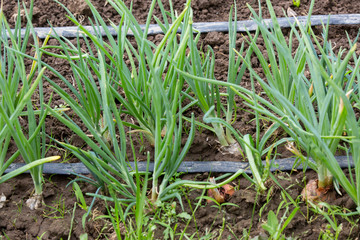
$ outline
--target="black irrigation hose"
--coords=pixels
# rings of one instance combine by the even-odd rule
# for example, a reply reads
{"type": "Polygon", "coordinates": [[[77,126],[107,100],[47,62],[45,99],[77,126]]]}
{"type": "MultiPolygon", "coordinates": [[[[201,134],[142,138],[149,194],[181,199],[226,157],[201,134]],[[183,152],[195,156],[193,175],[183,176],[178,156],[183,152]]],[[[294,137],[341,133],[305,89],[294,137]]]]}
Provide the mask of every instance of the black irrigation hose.
{"type": "MultiPolygon", "coordinates": [[[[206,172],[221,173],[234,173],[240,169],[244,169],[247,174],[252,174],[247,162],[216,161],[183,161],[179,168],[177,172],[192,173],[202,173],[206,172]]],[[[63,175],[78,174],[85,175],[90,174],[89,170],[81,163],[45,163],[43,167],[43,174],[59,174],[63,175]]],[[[286,158],[284,159],[279,159],[274,161],[275,166],[270,169],[272,172],[277,170],[286,171],[290,171],[294,169],[302,170],[304,168],[300,165],[295,168],[293,168],[296,158],[286,158]]],[[[336,156],[336,160],[337,160],[341,168],[345,169],[349,167],[348,156],[336,156]]],[[[25,165],[24,163],[14,163],[9,166],[5,171],[5,174],[25,165]]],[[[138,162],[138,167],[139,171],[146,171],[146,162],[138,162]]],[[[354,164],[350,155],[349,157],[350,163],[350,167],[354,167],[354,164]]],[[[149,170],[153,171],[154,167],[154,163],[150,163],[149,170]]],[[[134,162],[129,163],[134,170],[134,162]]],[[[311,157],[309,161],[312,161],[311,157]]],[[[263,164],[267,164],[264,161],[263,164]]]]}
{"type": "MultiPolygon", "coordinates": [[[[316,26],[321,25],[324,23],[326,24],[329,19],[329,25],[353,25],[360,24],[360,14],[342,14],[338,15],[315,15],[310,18],[311,22],[311,26],[316,26]]],[[[192,25],[197,30],[202,33],[213,32],[228,32],[229,28],[228,22],[199,22],[192,25]]],[[[75,26],[76,27],[54,27],[54,29],[58,35],[68,38],[73,38],[77,37],[79,28],[75,26]]],[[[257,30],[257,24],[252,20],[246,20],[242,21],[237,21],[237,32],[246,32],[246,30],[253,31],[257,30]]],[[[50,31],[52,29],[48,27],[37,27],[33,29],[37,35],[40,39],[44,39],[50,31]]],[[[278,18],[278,21],[281,28],[287,28],[295,23],[295,17],[289,18],[278,18]]],[[[163,32],[160,27],[156,24],[150,24],[148,34],[153,35],[158,34],[163,32]]],[[[300,16],[296,18],[302,23],[306,23],[308,16],[300,16]]],[[[272,23],[271,19],[263,19],[264,23],[270,27],[272,23]]],[[[110,32],[113,36],[117,35],[115,29],[109,26],[108,28],[110,32]]],[[[95,34],[92,26],[84,26],[90,33],[95,34]]],[[[105,32],[101,26],[100,29],[102,36],[106,36],[105,32]]],[[[22,37],[25,33],[25,30],[22,28],[22,37]]],[[[141,28],[144,29],[144,25],[141,25],[141,28]]],[[[127,35],[132,35],[131,31],[127,35]]]]}

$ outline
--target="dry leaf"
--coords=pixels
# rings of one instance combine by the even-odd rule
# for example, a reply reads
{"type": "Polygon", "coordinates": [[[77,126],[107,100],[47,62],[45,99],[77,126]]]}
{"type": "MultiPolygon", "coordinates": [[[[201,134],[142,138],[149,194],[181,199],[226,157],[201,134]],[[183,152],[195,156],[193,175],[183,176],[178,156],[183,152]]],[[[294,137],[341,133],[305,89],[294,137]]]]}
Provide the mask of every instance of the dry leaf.
{"type": "Polygon", "coordinates": [[[297,15],[297,14],[294,10],[289,7],[288,6],[287,13],[288,17],[296,17],[297,15]]]}
{"type": "Polygon", "coordinates": [[[310,180],[302,191],[301,194],[304,201],[310,201],[314,203],[319,202],[327,202],[335,200],[336,196],[336,194],[332,187],[333,186],[325,187],[327,188],[322,188],[318,187],[318,180],[310,180]]]}
{"type": "Polygon", "coordinates": [[[219,150],[223,155],[227,155],[227,154],[231,155],[235,157],[241,156],[241,148],[239,144],[240,143],[234,142],[236,143],[231,144],[228,146],[221,146],[219,149],[219,150]]]}
{"type": "MultiPolygon", "coordinates": [[[[229,184],[225,184],[225,185],[217,189],[209,189],[208,192],[208,196],[215,199],[219,204],[223,203],[231,196],[235,193],[234,187],[229,184]]],[[[215,180],[216,179],[212,177],[210,180],[211,183],[216,184],[215,180]]],[[[207,200],[209,204],[211,201],[211,200],[207,200]]]]}

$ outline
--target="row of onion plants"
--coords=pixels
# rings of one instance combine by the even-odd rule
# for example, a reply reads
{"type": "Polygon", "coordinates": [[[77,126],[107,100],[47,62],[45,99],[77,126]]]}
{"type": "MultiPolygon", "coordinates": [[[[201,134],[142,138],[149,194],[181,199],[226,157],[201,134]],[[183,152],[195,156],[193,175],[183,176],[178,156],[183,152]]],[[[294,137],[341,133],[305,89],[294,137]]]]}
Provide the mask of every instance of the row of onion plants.
{"type": "MultiPolygon", "coordinates": [[[[162,202],[175,197],[181,201],[181,195],[177,189],[182,186],[190,186],[200,188],[218,188],[241,174],[242,169],[221,183],[215,184],[208,182],[178,181],[171,182],[190,147],[195,135],[195,123],[194,116],[188,119],[191,123],[186,142],[182,142],[183,136],[183,112],[197,102],[183,106],[183,101],[187,95],[184,89],[184,79],[175,69],[183,69],[189,65],[188,45],[193,39],[192,16],[189,0],[186,4],[184,10],[177,16],[173,10],[170,14],[166,12],[158,1],[164,19],[170,18],[173,23],[169,24],[167,20],[162,23],[156,19],[164,32],[162,40],[156,45],[148,39],[148,31],[153,11],[157,1],[152,1],[149,11],[149,16],[143,29],[122,1],[108,1],[122,17],[119,25],[111,24],[118,34],[114,38],[109,31],[105,22],[91,3],[87,0],[95,19],[92,27],[94,33],[90,32],[76,20],[72,13],[68,12],[70,20],[79,27],[82,36],[77,38],[75,43],[54,33],[54,37],[59,42],[59,46],[47,46],[40,49],[45,53],[68,61],[73,71],[74,81],[69,81],[53,68],[47,65],[70,89],[71,95],[50,79],[46,77],[56,91],[86,126],[87,132],[81,129],[64,113],[60,114],[46,104],[46,109],[85,141],[92,151],[86,151],[67,143],[57,142],[71,151],[76,157],[81,160],[94,176],[96,184],[106,193],[108,189],[115,192],[119,202],[126,205],[128,210],[134,205],[138,206],[139,182],[134,176],[138,171],[129,168],[129,156],[126,155],[127,141],[132,134],[143,134],[153,147],[153,152],[148,154],[148,161],[153,160],[154,168],[149,178],[152,182],[150,201],[157,206],[162,202]],[[99,26],[104,28],[107,37],[102,37],[99,26]],[[127,35],[129,31],[133,34],[132,41],[127,35]]],[[[95,197],[110,199],[102,194],[95,197]]],[[[136,161],[136,153],[134,149],[132,158],[136,161]]]]}
{"type": "MultiPolygon", "coordinates": [[[[35,110],[35,103],[33,103],[32,97],[37,91],[39,100],[42,103],[44,99],[42,88],[42,81],[45,68],[42,67],[40,59],[41,55],[39,48],[38,40],[33,33],[33,38],[35,53],[30,71],[28,72],[25,66],[25,61],[27,57],[25,53],[33,30],[31,23],[31,18],[33,6],[33,1],[31,1],[29,12],[26,15],[27,23],[23,39],[21,28],[21,18],[17,18],[14,31],[11,31],[1,7],[0,18],[0,107],[0,184],[24,172],[29,170],[32,177],[35,189],[33,196],[25,203],[32,209],[39,207],[42,203],[42,184],[43,180],[42,171],[42,164],[48,162],[56,160],[60,156],[45,157],[46,153],[44,121],[47,115],[47,111],[41,103],[39,108],[35,110]],[[14,171],[4,175],[5,171],[20,155],[26,165],[14,171]],[[18,150],[9,156],[7,155],[12,139],[18,150]]],[[[18,15],[20,15],[20,4],[18,9],[18,15]]],[[[45,46],[47,39],[44,43],[45,46]]]]}
{"type": "MultiPolygon", "coordinates": [[[[287,41],[277,21],[271,2],[267,0],[268,8],[270,12],[273,24],[271,28],[263,23],[261,16],[251,9],[252,13],[264,39],[267,57],[259,49],[255,38],[249,33],[249,44],[259,60],[265,74],[265,78],[260,77],[246,57],[239,53],[238,56],[246,65],[251,74],[252,86],[256,80],[261,86],[267,97],[266,99],[255,93],[254,89],[250,90],[228,82],[223,82],[190,74],[179,69],[178,70],[184,77],[199,81],[229,87],[238,95],[258,114],[271,120],[283,128],[299,148],[292,144],[288,147],[303,161],[304,166],[308,165],[318,173],[318,179],[309,182],[303,192],[304,199],[326,201],[329,197],[326,193],[335,186],[337,190],[341,186],[359,207],[360,205],[360,178],[358,152],[356,147],[358,143],[359,125],[354,109],[358,104],[358,99],[359,58],[355,55],[356,44],[349,41],[350,47],[349,51],[342,49],[336,54],[331,43],[328,39],[328,25],[324,25],[322,45],[311,28],[309,19],[304,25],[297,21],[292,25],[289,39],[287,41]],[[334,155],[339,148],[340,141],[345,144],[347,151],[352,152],[355,170],[350,172],[350,177],[346,177],[334,155]],[[298,46],[294,49],[294,42],[298,42],[298,46]],[[350,60],[354,60],[354,64],[350,64],[350,60]],[[315,162],[309,161],[310,156],[315,162]]],[[[310,12],[314,4],[312,0],[310,12]]]]}

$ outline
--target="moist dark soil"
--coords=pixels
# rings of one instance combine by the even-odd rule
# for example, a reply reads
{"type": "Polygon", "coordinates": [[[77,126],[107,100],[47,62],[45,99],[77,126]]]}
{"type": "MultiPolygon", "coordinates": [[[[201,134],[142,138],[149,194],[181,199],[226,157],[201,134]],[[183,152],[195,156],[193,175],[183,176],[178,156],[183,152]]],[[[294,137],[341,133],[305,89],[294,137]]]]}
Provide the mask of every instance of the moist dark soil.
{"type": "MultiPolygon", "coordinates": [[[[95,218],[107,213],[104,202],[97,200],[84,230],[80,221],[85,212],[77,205],[73,213],[76,199],[71,187],[64,187],[73,179],[66,176],[45,176],[44,199],[46,206],[35,211],[29,210],[24,203],[34,189],[29,175],[22,175],[0,185],[0,194],[4,193],[8,200],[5,206],[0,209],[0,237],[5,234],[11,239],[34,239],[44,233],[42,239],[67,239],[70,234],[72,239],[78,239],[83,232],[89,234],[89,239],[104,239],[114,237],[110,222],[95,218]],[[63,210],[55,212],[52,207],[63,210]]],[[[198,232],[200,238],[210,232],[225,239],[233,234],[239,238],[243,235],[243,230],[250,231],[251,237],[264,235],[261,224],[266,221],[269,210],[276,212],[282,198],[280,189],[274,185],[274,190],[269,201],[263,196],[256,197],[256,192],[245,179],[241,178],[233,182],[238,191],[228,200],[238,206],[229,205],[218,208],[203,201],[202,206],[195,212],[196,224],[193,220],[185,231],[190,234],[198,232]],[[227,220],[223,229],[223,219],[227,220]]],[[[321,231],[326,232],[328,222],[320,216],[315,214],[306,204],[300,203],[300,209],[285,231],[286,236],[296,236],[302,239],[317,239],[321,231]]],[[[185,161],[244,161],[244,159],[223,153],[215,136],[210,132],[206,130],[196,133],[194,141],[185,161]]],[[[71,21],[65,17],[66,11],[56,2],[49,0],[35,1],[33,24],[37,27],[48,27],[50,22],[53,26],[72,26],[71,21]]],[[[210,32],[201,36],[200,44],[214,48],[216,60],[215,77],[220,80],[226,80],[227,76],[228,50],[228,35],[224,33],[210,32]]],[[[192,5],[195,22],[206,21],[227,21],[232,1],[210,0],[193,0],[192,5]]],[[[327,1],[316,1],[313,14],[329,14],[358,13],[360,2],[347,0],[339,1],[325,0],[327,1]]],[[[84,142],[69,129],[54,118],[48,117],[46,121],[47,134],[60,141],[67,141],[79,147],[86,147],[84,142]]],[[[330,26],[329,38],[335,46],[334,51],[349,47],[346,32],[351,40],[355,39],[359,31],[359,26],[330,26]]],[[[304,173],[277,173],[277,179],[293,199],[301,202],[299,196],[303,187],[304,173]]],[[[240,100],[237,100],[238,110],[233,126],[244,134],[255,134],[256,128],[254,117],[240,100]]],[[[83,0],[61,1],[85,26],[89,24],[92,17],[90,9],[83,0]]],[[[292,7],[292,1],[276,0],[272,2],[277,15],[281,18],[289,7],[299,15],[307,15],[310,1],[302,0],[300,8],[292,7]]],[[[104,18],[116,23],[120,20],[119,14],[105,1],[91,1],[104,18]]],[[[72,79],[72,72],[70,67],[65,61],[44,55],[44,61],[56,69],[67,79],[72,79]]],[[[145,23],[151,1],[133,1],[133,13],[140,23],[145,23]]],[[[338,225],[342,223],[343,229],[339,239],[355,239],[358,235],[358,226],[352,226],[347,220],[336,216],[338,225]]],[[[16,1],[5,1],[3,8],[9,23],[13,25],[17,12],[16,1]]],[[[245,20],[252,17],[245,1],[236,1],[238,12],[238,20],[245,20]]],[[[338,197],[334,204],[352,210],[356,207],[345,194],[338,197]]],[[[72,162],[77,161],[77,159],[67,155],[66,150],[51,147],[47,155],[62,155],[63,159],[72,162]]],[[[191,202],[193,210],[201,191],[186,189],[188,199],[183,198],[184,202],[191,202]]],[[[182,178],[202,180],[207,179],[208,173],[194,175],[186,175],[182,178]]],[[[278,157],[290,157],[291,153],[282,146],[277,149],[278,157]]],[[[44,87],[45,102],[50,96],[52,91],[49,83],[45,82],[44,87]]],[[[64,101],[54,94],[52,107],[64,105],[64,101]]],[[[83,192],[95,192],[95,188],[87,184],[81,184],[83,192]]],[[[179,13],[182,9],[185,1],[176,1],[173,6],[179,13]]],[[[86,130],[82,122],[76,115],[69,113],[73,120],[82,128],[86,130]]],[[[63,82],[48,72],[48,76],[59,85],[66,88],[63,82]]],[[[250,88],[249,74],[245,73],[242,85],[250,88]]],[[[195,108],[191,110],[198,120],[202,120],[202,112],[195,108]]],[[[260,64],[254,56],[251,62],[261,75],[260,64]]],[[[185,222],[178,218],[178,233],[185,229],[185,222]]],[[[269,17],[265,1],[261,1],[264,18],[269,17]]],[[[237,48],[244,41],[245,37],[238,33],[237,48]]],[[[275,140],[286,136],[281,130],[272,138],[275,140]]],[[[257,1],[248,1],[257,12],[259,10],[257,1]]],[[[307,171],[306,180],[315,178],[315,174],[307,171]]],[[[135,146],[138,152],[143,145],[135,139],[135,146]]],[[[142,152],[151,151],[151,147],[146,142],[142,152]]],[[[155,231],[157,239],[163,239],[162,231],[155,231]]],[[[269,126],[268,122],[262,122],[262,130],[266,131],[269,126]]],[[[154,14],[162,19],[159,8],[155,7],[154,14]]],[[[148,37],[156,43],[162,35],[148,37]]],[[[192,215],[189,204],[184,204],[185,211],[192,215]]],[[[320,35],[322,31],[321,27],[314,27],[315,33],[320,35]]],[[[17,150],[13,143],[10,148],[9,155],[17,150]]],[[[164,9],[170,9],[168,2],[163,0],[164,9]]],[[[137,160],[146,160],[140,153],[137,160]]],[[[177,213],[183,211],[177,203],[177,213]]],[[[284,210],[280,210],[278,220],[282,215],[284,210]]],[[[130,1],[125,1],[126,6],[130,6],[130,1]]],[[[92,199],[87,197],[88,206],[92,199]]],[[[53,39],[49,44],[57,44],[53,39]]],[[[284,29],[285,36],[289,31],[284,29]]],[[[259,48],[265,50],[264,45],[259,48]]],[[[356,55],[360,55],[359,48],[356,55]]]]}
{"type": "MultiPolygon", "coordinates": [[[[300,194],[307,181],[316,178],[316,173],[307,170],[304,178],[304,172],[275,172],[276,179],[288,195],[284,198],[284,191],[272,181],[266,182],[268,190],[261,194],[257,193],[248,181],[241,177],[232,182],[236,190],[226,203],[220,206],[198,199],[204,192],[194,189],[183,189],[184,193],[182,200],[184,208],[183,210],[177,200],[175,204],[170,201],[169,206],[175,207],[176,213],[164,210],[169,208],[165,206],[157,216],[156,220],[164,219],[168,221],[167,217],[172,217],[172,227],[176,225],[177,240],[183,231],[189,236],[196,233],[195,240],[211,233],[214,239],[239,239],[247,234],[252,237],[261,236],[268,240],[267,234],[261,226],[267,221],[268,211],[276,212],[279,220],[284,216],[286,210],[284,206],[289,205],[287,215],[294,210],[294,206],[291,202],[295,202],[299,208],[294,217],[283,233],[288,237],[298,237],[298,239],[317,239],[320,234],[326,233],[335,234],[329,227],[329,222],[321,215],[314,212],[310,206],[302,201],[300,194]],[[182,217],[185,213],[191,217],[195,208],[194,217],[189,221],[182,217]]],[[[71,186],[66,186],[73,178],[56,175],[52,176],[45,175],[44,194],[45,205],[41,209],[31,210],[24,203],[29,197],[33,189],[29,175],[22,175],[1,185],[1,191],[8,199],[4,207],[0,209],[0,233],[12,240],[35,239],[38,235],[45,239],[79,239],[84,233],[88,234],[89,239],[116,239],[112,225],[108,220],[99,217],[108,213],[103,200],[95,200],[91,213],[88,217],[84,229],[82,225],[82,218],[86,211],[79,206],[71,186]]],[[[336,214],[330,218],[337,222],[337,226],[342,225],[342,230],[338,239],[355,239],[360,238],[358,220],[358,216],[344,218],[336,214]]],[[[338,195],[336,199],[328,204],[344,208],[344,212],[355,211],[356,206],[343,191],[342,196],[338,195]]],[[[206,173],[200,174],[186,174],[180,178],[200,181],[207,180],[210,175],[206,173]]],[[[165,228],[156,224],[155,239],[163,239],[165,228]]],[[[95,193],[96,188],[88,184],[79,183],[83,192],[95,193]]],[[[91,205],[92,198],[86,197],[87,206],[91,205]]],[[[146,217],[153,218],[152,213],[148,213],[146,217]]],[[[126,232],[122,231],[124,237],[126,232]]]]}

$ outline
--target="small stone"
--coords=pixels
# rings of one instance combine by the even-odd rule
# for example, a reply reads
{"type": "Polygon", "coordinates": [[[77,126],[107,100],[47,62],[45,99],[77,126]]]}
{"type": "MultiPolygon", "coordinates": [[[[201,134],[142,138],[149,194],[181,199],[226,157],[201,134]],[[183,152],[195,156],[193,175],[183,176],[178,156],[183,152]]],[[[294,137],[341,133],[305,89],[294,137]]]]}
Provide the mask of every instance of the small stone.
{"type": "Polygon", "coordinates": [[[7,202],[6,197],[3,192],[0,197],[0,209],[4,207],[6,202],[7,202]]]}

